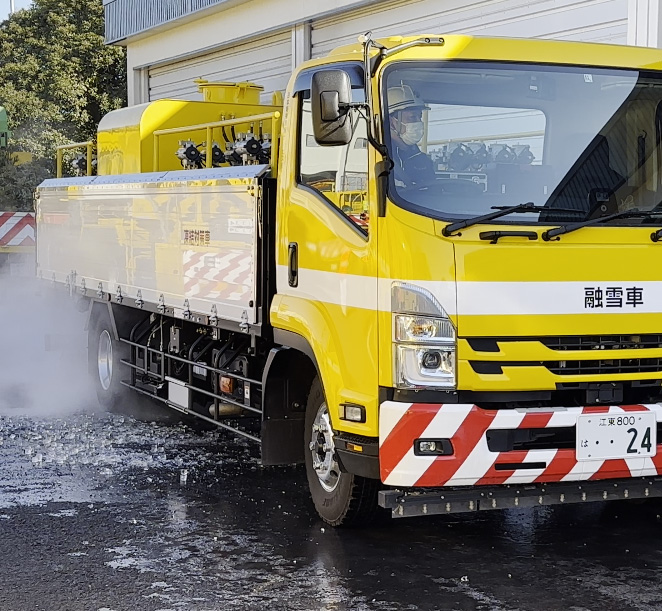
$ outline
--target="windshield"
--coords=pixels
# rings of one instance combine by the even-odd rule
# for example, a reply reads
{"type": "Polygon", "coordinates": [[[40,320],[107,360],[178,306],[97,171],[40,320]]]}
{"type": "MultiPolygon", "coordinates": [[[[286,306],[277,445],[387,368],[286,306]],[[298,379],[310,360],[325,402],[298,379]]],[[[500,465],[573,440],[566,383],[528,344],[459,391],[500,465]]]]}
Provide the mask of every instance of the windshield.
{"type": "MultiPolygon", "coordinates": [[[[390,196],[398,205],[434,218],[457,220],[493,212],[493,206],[509,206],[529,202],[546,209],[534,214],[511,214],[498,222],[547,223],[578,221],[632,209],[653,210],[662,200],[662,74],[591,68],[447,61],[443,62],[402,62],[387,69],[385,83],[387,115],[385,129],[386,141],[394,167],[390,175],[390,196]]],[[[641,219],[623,218],[616,223],[642,223],[641,219]]]]}

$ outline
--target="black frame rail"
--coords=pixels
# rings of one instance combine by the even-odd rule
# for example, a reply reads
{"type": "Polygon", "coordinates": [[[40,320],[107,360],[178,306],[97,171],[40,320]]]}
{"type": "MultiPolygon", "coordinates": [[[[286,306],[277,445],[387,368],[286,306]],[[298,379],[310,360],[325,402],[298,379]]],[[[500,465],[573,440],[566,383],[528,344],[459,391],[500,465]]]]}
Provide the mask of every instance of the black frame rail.
{"type": "Polygon", "coordinates": [[[379,506],[390,509],[394,518],[473,512],[487,510],[515,508],[525,508],[565,504],[632,499],[662,498],[662,477],[640,477],[636,478],[606,480],[513,485],[459,487],[444,489],[430,489],[418,491],[408,490],[383,490],[379,492],[379,506]]]}
{"type": "Polygon", "coordinates": [[[250,399],[241,402],[227,395],[212,392],[194,385],[194,368],[203,369],[209,373],[228,377],[249,385],[249,398],[255,391],[262,392],[262,381],[248,377],[219,366],[219,361],[231,362],[244,350],[251,337],[246,336],[238,346],[231,348],[229,343],[218,342],[208,335],[201,335],[188,349],[187,358],[166,352],[162,347],[156,349],[138,341],[147,338],[148,343],[150,337],[157,332],[163,321],[160,317],[151,321],[149,317],[138,322],[131,330],[130,339],[120,338],[121,342],[131,347],[131,355],[130,362],[122,358],[121,363],[131,369],[131,382],[121,381],[121,384],[135,391],[164,403],[171,408],[200,419],[259,443],[262,439],[237,426],[233,426],[221,421],[220,404],[230,404],[249,412],[226,417],[229,420],[254,419],[263,415],[262,409],[250,406],[250,399]],[[169,383],[168,378],[176,379],[178,383],[192,393],[198,393],[213,400],[214,413],[212,418],[192,409],[180,405],[158,394],[158,389],[150,390],[138,383],[141,375],[146,379],[157,380],[159,387],[169,383]],[[210,366],[192,358],[197,348],[202,348],[196,355],[197,359],[206,354],[214,345],[219,348],[210,366]],[[187,366],[187,379],[181,379],[172,374],[176,362],[187,366]],[[153,372],[149,366],[154,355],[160,371],[153,372]],[[143,366],[137,364],[140,359],[143,366]]]}

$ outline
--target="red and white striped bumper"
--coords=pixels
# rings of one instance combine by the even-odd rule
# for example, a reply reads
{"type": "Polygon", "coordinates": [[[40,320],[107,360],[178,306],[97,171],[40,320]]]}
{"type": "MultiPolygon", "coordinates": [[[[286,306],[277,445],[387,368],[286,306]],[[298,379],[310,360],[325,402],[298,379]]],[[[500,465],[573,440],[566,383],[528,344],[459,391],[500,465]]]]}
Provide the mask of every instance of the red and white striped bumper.
{"type": "Polygon", "coordinates": [[[25,212],[0,212],[0,249],[8,247],[30,246],[34,246],[35,242],[35,221],[34,214],[25,212]]]}
{"type": "Polygon", "coordinates": [[[410,487],[458,486],[589,480],[645,476],[662,474],[662,445],[658,445],[656,457],[577,461],[574,449],[545,449],[493,452],[489,450],[486,436],[487,430],[504,429],[533,429],[576,426],[578,416],[587,413],[622,414],[623,412],[649,410],[656,412],[656,422],[662,421],[662,405],[604,406],[485,410],[474,405],[401,403],[388,401],[380,405],[380,445],[379,454],[381,479],[386,485],[410,487]],[[414,441],[419,438],[450,439],[455,451],[451,456],[417,456],[414,452],[414,441]],[[545,468],[527,469],[496,469],[500,463],[516,464],[527,463],[545,463],[545,468]]]}

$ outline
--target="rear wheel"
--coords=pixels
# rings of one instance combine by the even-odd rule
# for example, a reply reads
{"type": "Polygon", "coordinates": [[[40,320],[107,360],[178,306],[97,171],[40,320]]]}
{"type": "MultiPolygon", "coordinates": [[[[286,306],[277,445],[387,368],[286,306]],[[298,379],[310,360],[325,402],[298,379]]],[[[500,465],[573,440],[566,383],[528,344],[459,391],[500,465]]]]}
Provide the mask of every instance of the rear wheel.
{"type": "Polygon", "coordinates": [[[121,382],[130,380],[130,369],[120,361],[130,361],[130,346],[116,340],[108,313],[100,308],[92,320],[88,333],[88,347],[89,369],[94,381],[97,397],[101,406],[108,411],[132,416],[140,420],[168,422],[174,422],[180,419],[176,412],[165,406],[158,405],[154,400],[124,386],[121,382]]]}
{"type": "Polygon", "coordinates": [[[377,503],[377,496],[382,484],[378,480],[368,479],[342,471],[338,462],[334,442],[334,435],[328,408],[320,380],[315,378],[309,395],[307,404],[304,435],[307,478],[313,502],[320,517],[330,525],[358,526],[374,520],[383,514],[377,503]]]}
{"type": "Polygon", "coordinates": [[[110,333],[107,329],[103,329],[100,333],[98,341],[97,360],[97,372],[99,376],[99,383],[102,391],[106,393],[109,391],[113,378],[113,344],[110,333]]]}

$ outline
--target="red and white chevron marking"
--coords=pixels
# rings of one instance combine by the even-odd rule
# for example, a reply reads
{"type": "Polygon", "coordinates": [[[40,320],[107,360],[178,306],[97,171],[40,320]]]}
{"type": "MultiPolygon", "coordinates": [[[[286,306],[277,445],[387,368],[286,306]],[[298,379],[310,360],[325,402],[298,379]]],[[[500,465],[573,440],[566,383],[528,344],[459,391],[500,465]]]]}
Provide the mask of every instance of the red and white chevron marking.
{"type": "Polygon", "coordinates": [[[253,281],[253,257],[244,250],[234,250],[222,252],[204,252],[192,250],[188,250],[183,253],[184,292],[187,297],[192,297],[235,302],[247,302],[252,299],[253,281]]]}
{"type": "Polygon", "coordinates": [[[367,231],[369,228],[369,217],[365,214],[349,214],[349,217],[360,227],[367,231]]]}
{"type": "Polygon", "coordinates": [[[35,245],[35,221],[33,213],[19,212],[5,212],[0,214],[0,247],[31,246],[35,245]]]}
{"type": "Polygon", "coordinates": [[[486,431],[498,429],[573,427],[581,414],[621,414],[625,412],[651,410],[656,412],[656,422],[662,422],[662,405],[596,406],[585,407],[485,410],[473,405],[396,403],[388,401],[380,406],[380,468],[382,481],[391,486],[426,487],[592,480],[656,475],[662,473],[662,446],[658,438],[657,455],[651,458],[640,458],[577,461],[574,449],[547,449],[492,452],[488,448],[486,431]],[[415,456],[414,441],[420,438],[451,439],[455,454],[447,456],[415,456]],[[515,470],[495,468],[501,463],[534,463],[545,463],[545,468],[515,470]]]}

